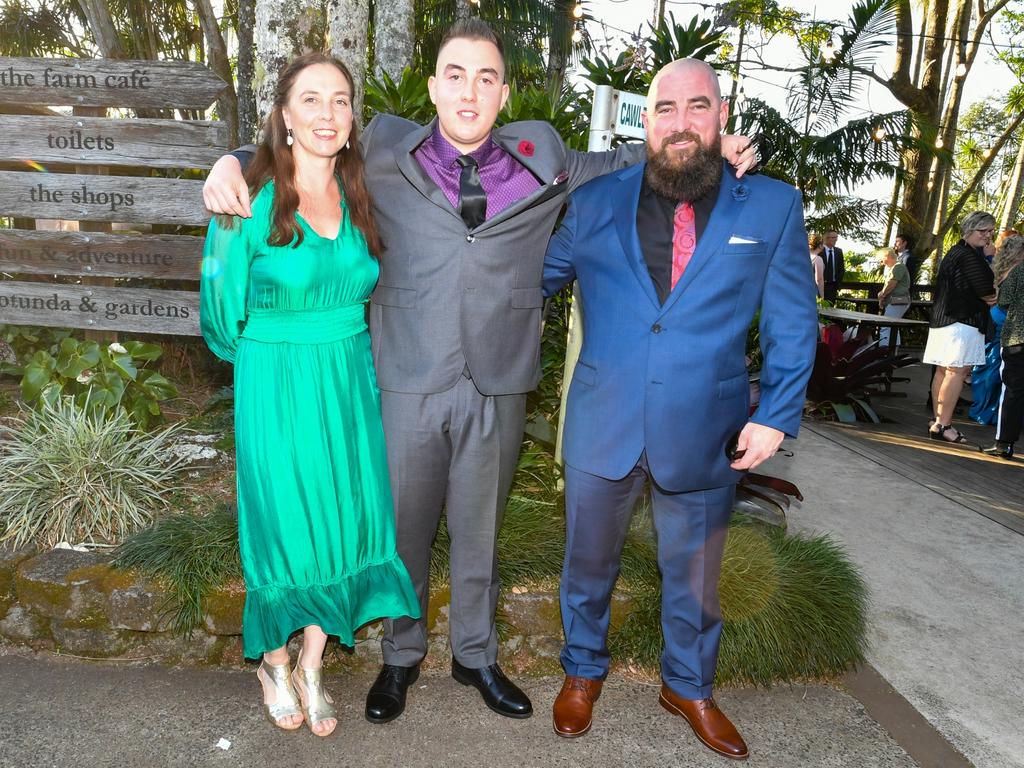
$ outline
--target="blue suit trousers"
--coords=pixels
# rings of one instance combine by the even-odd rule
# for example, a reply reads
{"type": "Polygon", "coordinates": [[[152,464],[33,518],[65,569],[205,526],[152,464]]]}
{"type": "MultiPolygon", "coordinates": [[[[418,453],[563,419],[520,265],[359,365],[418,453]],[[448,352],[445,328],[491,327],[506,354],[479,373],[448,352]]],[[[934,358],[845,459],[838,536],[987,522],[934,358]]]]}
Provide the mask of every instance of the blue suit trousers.
{"type": "MultiPolygon", "coordinates": [[[[687,699],[702,699],[711,696],[722,625],[718,586],[728,522],[735,496],[735,485],[670,494],[651,482],[653,520],[657,536],[658,563],[662,576],[662,628],[664,645],[661,662],[662,681],[676,694],[687,699]]],[[[621,554],[636,501],[646,481],[651,480],[644,455],[625,479],[610,480],[565,466],[567,544],[560,589],[560,598],[565,644],[560,656],[566,675],[602,680],[608,675],[609,657],[607,646],[611,595],[619,573],[621,554]]]]}

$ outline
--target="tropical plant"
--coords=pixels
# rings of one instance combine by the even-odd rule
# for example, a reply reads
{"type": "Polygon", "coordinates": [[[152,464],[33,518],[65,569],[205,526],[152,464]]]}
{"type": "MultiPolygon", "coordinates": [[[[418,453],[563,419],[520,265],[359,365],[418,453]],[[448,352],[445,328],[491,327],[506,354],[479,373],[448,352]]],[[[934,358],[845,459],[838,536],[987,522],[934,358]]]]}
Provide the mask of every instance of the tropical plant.
{"type": "Polygon", "coordinates": [[[201,625],[206,611],[206,602],[211,592],[231,580],[242,578],[242,573],[238,543],[238,520],[234,508],[221,503],[209,515],[199,516],[177,514],[164,517],[152,526],[126,539],[117,551],[113,566],[122,569],[133,569],[160,580],[167,588],[166,602],[159,608],[170,618],[171,629],[186,636],[201,625]]]}
{"type": "Polygon", "coordinates": [[[155,344],[136,341],[115,342],[103,348],[95,341],[80,341],[68,336],[61,339],[56,355],[49,350],[37,350],[21,367],[21,389],[24,400],[31,404],[58,402],[62,397],[71,396],[78,407],[100,415],[123,411],[140,427],[144,429],[161,420],[163,416],[159,403],[179,394],[175,385],[157,371],[144,367],[162,356],[162,348],[155,344]]]}
{"type": "Polygon", "coordinates": [[[580,95],[570,86],[564,86],[557,99],[553,99],[549,89],[534,87],[521,88],[513,86],[507,102],[498,119],[498,124],[530,120],[536,120],[548,122],[562,138],[568,147],[579,150],[586,150],[587,146],[589,125],[589,112],[580,108],[580,95]]]}
{"type": "Polygon", "coordinates": [[[871,338],[870,330],[863,328],[857,333],[845,335],[838,326],[832,325],[823,330],[824,341],[818,342],[815,360],[807,391],[808,410],[834,416],[841,422],[852,423],[860,418],[878,423],[880,419],[870,404],[870,396],[881,391],[879,387],[889,381],[894,370],[916,363],[915,359],[905,354],[891,355],[887,347],[878,347],[876,341],[871,338]]]}
{"type": "Polygon", "coordinates": [[[182,462],[167,451],[181,427],[173,426],[154,433],[141,432],[123,410],[105,416],[93,409],[78,405],[72,397],[60,397],[36,410],[25,410],[7,421],[0,437],[0,541],[9,541],[16,547],[30,543],[51,546],[63,541],[78,543],[118,543],[124,536],[150,523],[154,515],[168,508],[172,493],[178,489],[182,462]]]}
{"type": "Polygon", "coordinates": [[[365,112],[368,121],[376,113],[395,115],[422,124],[430,123],[435,114],[435,109],[430,99],[427,84],[427,78],[411,68],[406,67],[397,83],[387,72],[382,72],[379,77],[372,76],[367,79],[364,98],[365,112]]]}
{"type": "Polygon", "coordinates": [[[866,78],[862,70],[871,66],[878,52],[889,43],[884,33],[892,26],[895,13],[891,0],[863,0],[854,5],[835,46],[828,34],[808,35],[800,39],[800,49],[805,61],[791,82],[786,116],[757,98],[746,100],[741,114],[744,134],[764,134],[774,150],[763,171],[800,189],[809,208],[807,212],[807,227],[820,231],[832,229],[869,242],[875,241],[889,210],[889,202],[856,197],[849,192],[861,183],[879,178],[895,179],[900,175],[900,155],[912,143],[910,115],[906,110],[847,119],[849,111],[860,107],[866,78]],[[831,61],[822,60],[823,47],[832,42],[834,55],[831,61]]]}
{"type": "Polygon", "coordinates": [[[725,42],[725,29],[716,27],[711,20],[704,20],[694,17],[685,26],[677,22],[670,12],[667,17],[662,18],[657,25],[648,25],[649,33],[643,41],[635,41],[632,48],[622,51],[614,61],[604,54],[598,54],[595,58],[582,60],[581,65],[588,75],[588,80],[595,85],[609,85],[616,89],[640,93],[646,93],[655,72],[673,60],[686,57],[704,60],[715,67],[723,67],[723,63],[714,60],[714,56],[725,42]]]}
{"type": "Polygon", "coordinates": [[[790,497],[803,501],[803,496],[795,485],[783,479],[751,472],[745,472],[737,485],[733,512],[763,523],[783,529],[787,527],[786,513],[791,506],[790,497]]]}

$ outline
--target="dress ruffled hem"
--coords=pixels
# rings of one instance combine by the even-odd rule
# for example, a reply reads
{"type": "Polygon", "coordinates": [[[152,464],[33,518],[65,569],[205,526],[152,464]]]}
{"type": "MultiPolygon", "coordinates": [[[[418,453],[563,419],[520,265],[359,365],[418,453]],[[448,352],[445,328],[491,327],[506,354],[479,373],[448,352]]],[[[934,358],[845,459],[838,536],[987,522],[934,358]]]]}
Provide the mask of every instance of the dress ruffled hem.
{"type": "Polygon", "coordinates": [[[258,659],[263,653],[284,646],[292,633],[305,626],[317,624],[325,633],[339,637],[342,645],[354,646],[354,633],[358,628],[377,619],[403,617],[420,618],[419,602],[404,565],[397,555],[386,561],[371,564],[357,572],[348,574],[335,582],[303,586],[285,585],[268,585],[247,591],[243,616],[243,641],[245,658],[258,659]]]}

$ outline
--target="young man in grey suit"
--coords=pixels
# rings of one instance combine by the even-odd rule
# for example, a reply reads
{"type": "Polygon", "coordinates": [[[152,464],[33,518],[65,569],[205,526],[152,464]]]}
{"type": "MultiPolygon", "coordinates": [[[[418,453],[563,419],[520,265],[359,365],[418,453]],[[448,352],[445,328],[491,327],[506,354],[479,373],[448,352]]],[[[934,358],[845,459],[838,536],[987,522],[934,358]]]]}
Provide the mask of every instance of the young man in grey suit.
{"type": "MultiPolygon", "coordinates": [[[[591,178],[643,159],[643,145],[632,145],[613,152],[587,154],[568,150],[555,130],[545,122],[520,122],[493,129],[508,94],[501,41],[484,22],[474,19],[455,24],[443,40],[429,88],[438,116],[428,127],[386,114],[374,117],[361,139],[375,216],[385,242],[379,283],[371,299],[370,322],[396,514],[398,549],[420,596],[422,619],[386,621],[383,644],[384,665],[366,699],[366,718],[380,724],[399,717],[426,652],[430,551],[443,508],[451,536],[449,617],[453,678],[479,690],[487,706],[501,715],[520,718],[532,715],[530,699],[504,675],[497,662],[497,636],[494,620],[499,587],[495,556],[496,540],[522,441],[526,395],[539,381],[543,253],[567,194],[591,178]]],[[[248,193],[234,158],[218,160],[203,192],[208,209],[247,216],[248,193]]],[[[722,152],[744,168],[753,162],[753,153],[739,151],[748,143],[738,136],[722,152]]]]}

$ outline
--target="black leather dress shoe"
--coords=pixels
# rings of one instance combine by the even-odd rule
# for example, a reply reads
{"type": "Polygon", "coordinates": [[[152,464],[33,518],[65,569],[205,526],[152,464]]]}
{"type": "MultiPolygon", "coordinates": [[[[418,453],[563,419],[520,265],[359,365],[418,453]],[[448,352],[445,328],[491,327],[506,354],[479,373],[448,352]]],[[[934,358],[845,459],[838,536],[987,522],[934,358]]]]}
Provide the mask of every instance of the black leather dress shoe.
{"type": "Polygon", "coordinates": [[[1012,459],[1014,455],[1014,444],[997,440],[992,446],[980,449],[984,454],[1005,459],[1012,459]]]}
{"type": "Polygon", "coordinates": [[[411,667],[403,667],[385,664],[368,692],[365,709],[365,717],[369,722],[379,724],[386,723],[400,716],[405,709],[407,688],[417,680],[419,673],[419,665],[411,667]]]}
{"type": "Polygon", "coordinates": [[[486,705],[495,712],[504,716],[514,718],[528,718],[533,714],[532,705],[526,694],[504,675],[497,663],[478,669],[468,668],[460,664],[453,657],[452,664],[452,677],[461,684],[474,686],[481,694],[486,705]]]}

